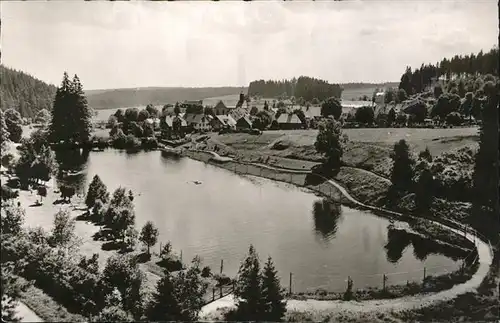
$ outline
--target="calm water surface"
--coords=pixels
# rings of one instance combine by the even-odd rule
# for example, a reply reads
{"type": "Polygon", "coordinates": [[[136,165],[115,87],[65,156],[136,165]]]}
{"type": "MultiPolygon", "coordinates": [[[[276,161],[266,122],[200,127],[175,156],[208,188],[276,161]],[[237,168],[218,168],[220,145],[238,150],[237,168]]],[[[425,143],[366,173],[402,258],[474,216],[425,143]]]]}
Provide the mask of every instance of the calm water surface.
{"type": "Polygon", "coordinates": [[[419,251],[415,252],[413,245],[401,246],[388,257],[386,247],[388,240],[387,228],[389,221],[371,214],[338,205],[330,205],[330,211],[318,206],[321,198],[301,188],[260,178],[239,176],[229,171],[186,158],[175,160],[162,157],[160,152],[144,152],[133,154],[111,150],[103,152],[92,152],[85,158],[84,171],[81,183],[87,187],[93,176],[98,174],[111,192],[119,186],[133,189],[135,196],[136,225],[138,229],[148,220],[153,221],[159,229],[161,242],[171,241],[174,249],[178,252],[182,249],[184,259],[190,259],[196,255],[201,256],[204,264],[211,266],[214,272],[219,272],[221,259],[225,260],[223,272],[234,276],[251,243],[254,245],[263,261],[271,255],[282,278],[282,285],[288,286],[289,272],[293,272],[293,287],[295,291],[306,291],[321,287],[333,291],[344,291],[348,274],[354,279],[355,286],[381,286],[382,273],[397,273],[389,276],[388,283],[399,283],[422,278],[424,265],[429,275],[456,269],[459,263],[445,256],[419,251]],[[202,181],[199,186],[192,181],[202,181]]]}

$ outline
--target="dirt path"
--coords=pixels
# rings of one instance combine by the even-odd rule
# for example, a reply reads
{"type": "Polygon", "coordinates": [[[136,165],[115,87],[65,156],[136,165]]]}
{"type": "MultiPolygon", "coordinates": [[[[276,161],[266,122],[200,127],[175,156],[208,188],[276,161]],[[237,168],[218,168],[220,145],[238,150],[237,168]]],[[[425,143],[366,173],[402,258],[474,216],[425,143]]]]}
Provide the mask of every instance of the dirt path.
{"type": "Polygon", "coordinates": [[[20,322],[44,322],[38,315],[27,306],[23,303],[19,302],[16,308],[17,316],[21,318],[20,322]]]}
{"type": "MultiPolygon", "coordinates": [[[[478,258],[479,264],[478,269],[474,275],[467,281],[461,284],[456,285],[450,289],[435,293],[409,296],[391,300],[372,300],[359,302],[355,301],[331,301],[309,300],[287,300],[287,311],[298,311],[302,312],[309,311],[347,312],[363,313],[376,311],[381,312],[391,312],[426,307],[439,302],[447,301],[467,292],[473,292],[481,283],[486,276],[492,263],[492,255],[490,247],[488,243],[483,241],[472,233],[465,237],[474,244],[478,251],[478,258]]],[[[207,319],[220,308],[230,308],[235,306],[233,295],[229,295],[205,306],[200,313],[200,319],[207,319]]],[[[401,216],[403,214],[364,204],[352,197],[345,188],[332,180],[327,181],[336,187],[348,200],[357,205],[370,210],[384,212],[397,216],[401,216]]],[[[463,232],[435,221],[430,221],[436,224],[455,233],[461,234],[463,232]]],[[[276,170],[281,169],[261,164],[254,164],[263,167],[276,170]]],[[[308,171],[298,170],[295,173],[308,173],[308,171]]],[[[285,172],[291,172],[288,168],[285,172]]]]}

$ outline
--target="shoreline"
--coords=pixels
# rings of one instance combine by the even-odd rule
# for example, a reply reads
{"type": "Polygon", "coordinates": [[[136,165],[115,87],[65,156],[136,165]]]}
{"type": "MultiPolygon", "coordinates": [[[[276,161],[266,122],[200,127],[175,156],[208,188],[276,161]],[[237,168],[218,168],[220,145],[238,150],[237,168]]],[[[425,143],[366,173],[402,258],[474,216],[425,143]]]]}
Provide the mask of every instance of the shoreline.
{"type": "MultiPolygon", "coordinates": [[[[330,198],[327,191],[320,189],[316,190],[312,187],[308,185],[303,185],[294,181],[292,176],[290,181],[278,176],[264,176],[261,171],[257,174],[248,171],[249,167],[261,167],[274,170],[279,173],[286,174],[299,174],[303,175],[310,174],[310,171],[303,170],[283,169],[277,170],[277,168],[263,164],[241,162],[234,159],[222,162],[211,162],[214,158],[214,153],[200,150],[196,150],[182,149],[181,156],[189,158],[231,171],[236,174],[260,177],[290,184],[310,190],[313,194],[318,194],[323,197],[330,198]],[[238,165],[243,165],[247,166],[247,172],[238,172],[238,165]],[[232,168],[230,164],[235,164],[232,168]]],[[[450,278],[458,275],[462,275],[456,283],[454,282],[449,286],[423,291],[416,293],[408,289],[406,293],[397,297],[417,295],[424,293],[432,293],[444,291],[469,280],[476,272],[479,266],[478,262],[475,261],[463,270],[459,268],[455,271],[432,276],[433,281],[449,283],[450,278]]],[[[411,216],[402,216],[396,212],[380,208],[353,202],[350,199],[344,198],[344,194],[341,194],[340,201],[341,204],[359,210],[368,211],[378,216],[407,223],[415,218],[411,216]]],[[[474,249],[469,251],[477,254],[478,252],[476,245],[466,238],[463,239],[464,246],[453,245],[445,241],[435,238],[428,234],[418,233],[427,239],[432,240],[440,246],[446,246],[464,250],[471,243],[474,249]]],[[[289,299],[308,299],[310,293],[293,293],[289,299]]],[[[382,294],[382,288],[374,287],[354,291],[354,293],[366,291],[382,294]]],[[[390,298],[385,295],[379,295],[377,297],[362,299],[365,300],[378,300],[390,298]]],[[[405,285],[401,284],[395,284],[387,287],[399,290],[404,289],[405,285]]],[[[338,293],[326,293],[329,295],[337,295],[331,300],[338,300],[338,293]]]]}

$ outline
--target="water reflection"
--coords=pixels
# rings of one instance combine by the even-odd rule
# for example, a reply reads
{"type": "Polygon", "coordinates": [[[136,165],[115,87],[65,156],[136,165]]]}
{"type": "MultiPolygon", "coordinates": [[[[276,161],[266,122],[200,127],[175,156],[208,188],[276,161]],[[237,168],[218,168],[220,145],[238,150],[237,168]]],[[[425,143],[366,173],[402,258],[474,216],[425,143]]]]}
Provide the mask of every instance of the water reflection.
{"type": "Polygon", "coordinates": [[[389,226],[387,234],[388,240],[387,244],[385,245],[387,260],[392,263],[397,263],[402,257],[404,250],[411,244],[411,240],[409,235],[402,231],[396,230],[391,230],[391,226],[389,226]]]}
{"type": "Polygon", "coordinates": [[[392,263],[398,263],[400,259],[401,259],[405,249],[411,244],[413,248],[413,254],[415,258],[421,261],[425,261],[428,257],[428,256],[433,254],[446,256],[456,261],[457,260],[465,258],[468,253],[467,251],[448,245],[441,244],[432,239],[424,237],[414,233],[407,232],[406,230],[397,228],[390,224],[387,229],[388,242],[385,246],[387,260],[392,263]]]}
{"type": "Polygon", "coordinates": [[[83,194],[85,191],[86,175],[85,168],[89,155],[90,150],[78,149],[63,149],[54,151],[59,170],[56,179],[58,187],[61,187],[62,185],[74,187],[77,194],[83,194]]]}
{"type": "Polygon", "coordinates": [[[315,232],[323,238],[324,240],[329,241],[334,238],[338,228],[338,222],[342,214],[341,204],[325,198],[324,199],[318,200],[313,203],[313,213],[315,232]]]}

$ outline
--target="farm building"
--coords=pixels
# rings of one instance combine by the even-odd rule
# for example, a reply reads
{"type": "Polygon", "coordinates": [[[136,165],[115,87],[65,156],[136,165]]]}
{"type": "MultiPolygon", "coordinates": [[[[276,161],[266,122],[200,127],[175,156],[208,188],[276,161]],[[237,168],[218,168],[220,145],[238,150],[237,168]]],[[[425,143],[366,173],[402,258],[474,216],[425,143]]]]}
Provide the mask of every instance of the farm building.
{"type": "Polygon", "coordinates": [[[297,115],[292,113],[293,114],[282,114],[277,118],[277,122],[279,127],[279,129],[285,130],[302,129],[303,125],[301,121],[297,115]]]}
{"type": "Polygon", "coordinates": [[[184,118],[187,124],[187,127],[193,130],[198,131],[207,131],[211,130],[211,123],[212,117],[204,114],[185,114],[184,118]]]}
{"type": "Polygon", "coordinates": [[[162,129],[162,134],[164,137],[171,138],[173,134],[181,134],[187,130],[187,123],[182,117],[178,116],[165,116],[164,123],[164,125],[162,129]]]}
{"type": "Polygon", "coordinates": [[[214,131],[218,131],[225,128],[229,128],[233,129],[236,128],[236,121],[229,115],[217,115],[212,119],[211,124],[212,128],[214,131]]]}
{"type": "Polygon", "coordinates": [[[238,130],[245,129],[251,129],[252,127],[252,123],[249,118],[250,117],[244,116],[240,118],[239,118],[237,122],[236,123],[236,127],[238,130]]]}
{"type": "Polygon", "coordinates": [[[317,107],[312,106],[308,107],[301,107],[302,112],[303,111],[306,118],[307,119],[317,119],[321,117],[321,107],[317,107]]]}
{"type": "Polygon", "coordinates": [[[230,107],[225,105],[223,101],[222,100],[218,102],[213,109],[216,116],[217,115],[226,115],[230,114],[231,111],[235,109],[235,107],[230,107]]]}

